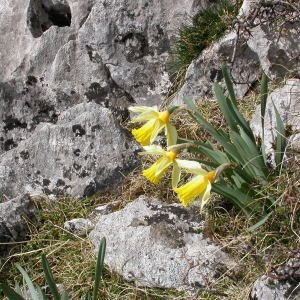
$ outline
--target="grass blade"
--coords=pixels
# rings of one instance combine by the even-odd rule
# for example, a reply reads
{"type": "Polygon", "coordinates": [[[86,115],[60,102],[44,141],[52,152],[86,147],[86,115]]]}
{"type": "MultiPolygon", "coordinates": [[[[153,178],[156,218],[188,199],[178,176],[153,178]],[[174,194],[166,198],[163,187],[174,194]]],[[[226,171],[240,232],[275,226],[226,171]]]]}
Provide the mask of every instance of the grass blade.
{"type": "Polygon", "coordinates": [[[271,211],[270,213],[269,213],[258,222],[252,226],[248,228],[247,229],[248,232],[252,232],[254,231],[261,226],[268,220],[272,213],[271,211]]]}
{"type": "Polygon", "coordinates": [[[0,291],[2,291],[5,296],[10,300],[27,300],[21,296],[21,295],[16,292],[11,288],[8,286],[4,284],[0,284],[0,291]]]}
{"type": "Polygon", "coordinates": [[[227,185],[224,183],[218,182],[212,185],[212,191],[215,192],[220,195],[231,201],[234,205],[238,206],[248,218],[250,217],[250,213],[249,206],[253,200],[248,195],[238,191],[231,188],[227,185]]]}
{"type": "Polygon", "coordinates": [[[28,287],[28,288],[33,300],[40,300],[40,299],[32,281],[31,280],[27,272],[17,263],[16,266],[18,270],[19,270],[23,277],[28,287]]]}
{"type": "Polygon", "coordinates": [[[105,237],[103,237],[100,242],[98,253],[96,268],[95,273],[95,280],[93,294],[92,300],[97,300],[97,296],[100,284],[100,280],[102,275],[104,265],[104,261],[106,246],[106,241],[105,237]]]}
{"type": "Polygon", "coordinates": [[[49,288],[54,299],[55,300],[60,300],[60,295],[58,291],[57,287],[52,274],[51,269],[47,260],[46,256],[43,253],[42,258],[42,263],[43,269],[45,276],[45,278],[49,286],[49,288]]]}

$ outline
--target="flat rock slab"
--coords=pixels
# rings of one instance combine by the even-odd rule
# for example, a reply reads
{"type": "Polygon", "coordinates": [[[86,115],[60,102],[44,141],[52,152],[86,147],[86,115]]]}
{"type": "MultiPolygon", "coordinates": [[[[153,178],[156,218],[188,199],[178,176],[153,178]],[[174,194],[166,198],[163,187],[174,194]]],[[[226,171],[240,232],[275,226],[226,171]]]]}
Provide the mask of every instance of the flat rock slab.
{"type": "Polygon", "coordinates": [[[133,281],[140,286],[167,288],[173,288],[179,290],[183,290],[193,293],[197,292],[200,288],[207,286],[219,276],[227,268],[233,265],[224,252],[208,238],[200,232],[203,227],[198,208],[194,207],[187,209],[178,204],[164,204],[157,199],[141,196],[126,206],[123,210],[102,216],[89,236],[97,249],[102,237],[107,237],[107,249],[105,263],[111,270],[121,275],[124,279],[133,281]]]}
{"type": "Polygon", "coordinates": [[[65,111],[59,116],[56,124],[42,123],[29,138],[20,142],[17,147],[0,155],[0,193],[10,198],[15,197],[25,191],[32,195],[39,194],[46,194],[51,197],[55,197],[71,195],[76,198],[87,197],[91,196],[99,190],[102,190],[117,184],[121,179],[138,165],[137,152],[139,147],[126,130],[122,128],[115,119],[112,111],[93,102],[79,104],[65,111]]]}

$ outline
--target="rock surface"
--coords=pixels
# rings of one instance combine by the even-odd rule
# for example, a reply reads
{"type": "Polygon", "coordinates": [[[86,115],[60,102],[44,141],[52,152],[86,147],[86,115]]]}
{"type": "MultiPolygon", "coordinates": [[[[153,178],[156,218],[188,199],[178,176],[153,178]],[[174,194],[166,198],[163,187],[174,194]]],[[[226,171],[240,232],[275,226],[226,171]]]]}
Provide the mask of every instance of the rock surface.
{"type": "Polygon", "coordinates": [[[167,205],[156,199],[152,199],[141,196],[129,204],[122,210],[101,217],[89,237],[97,248],[102,237],[106,237],[107,243],[107,250],[105,260],[106,265],[113,271],[118,273],[127,280],[132,280],[138,285],[153,287],[170,288],[195,292],[202,287],[206,287],[226,269],[233,264],[221,250],[218,246],[214,245],[212,241],[199,232],[203,227],[198,211],[195,207],[187,209],[177,204],[167,205]]]}
{"type": "Polygon", "coordinates": [[[251,293],[250,300],[263,300],[267,299],[274,300],[294,300],[299,299],[300,295],[300,290],[299,286],[300,278],[300,252],[298,252],[284,264],[279,267],[269,275],[264,275],[259,279],[255,283],[251,293]]]}
{"type": "Polygon", "coordinates": [[[41,123],[31,136],[19,143],[17,147],[3,153],[0,157],[0,184],[2,193],[11,198],[24,191],[34,194],[43,193],[53,197],[66,195],[70,195],[77,198],[91,196],[98,190],[113,186],[126,174],[136,167],[138,163],[136,151],[140,148],[124,129],[119,125],[111,111],[92,102],[79,104],[63,112],[58,118],[56,124],[41,123]]]}
{"type": "Polygon", "coordinates": [[[258,79],[260,74],[259,65],[259,60],[257,54],[248,47],[244,40],[240,40],[237,44],[236,41],[237,36],[235,32],[231,32],[202,52],[198,58],[190,64],[187,71],[184,84],[172,102],[174,104],[182,104],[184,97],[188,97],[196,101],[200,101],[207,98],[211,98],[213,94],[213,85],[222,79],[222,74],[221,67],[224,61],[231,61],[234,51],[236,51],[235,59],[234,60],[230,67],[236,93],[238,98],[241,98],[245,95],[252,83],[258,79]]]}
{"type": "Polygon", "coordinates": [[[77,218],[65,222],[64,225],[64,229],[74,234],[79,236],[83,236],[87,235],[88,232],[93,226],[92,222],[90,220],[82,218],[77,218]]]}
{"type": "Polygon", "coordinates": [[[0,203],[0,257],[11,247],[14,245],[9,243],[11,243],[20,241],[24,240],[28,231],[28,221],[35,219],[35,213],[36,211],[34,203],[31,200],[28,194],[23,194],[13,199],[4,201],[0,203]]]}
{"type": "Polygon", "coordinates": [[[266,1],[254,0],[245,0],[241,8],[238,16],[234,23],[234,29],[201,53],[199,57],[192,62],[187,71],[184,84],[172,102],[175,104],[182,104],[185,96],[199,101],[205,98],[211,98],[214,84],[222,79],[221,66],[225,61],[230,67],[231,73],[237,96],[240,100],[260,77],[263,70],[272,80],[283,80],[286,75],[299,78],[300,74],[300,19],[299,15],[300,3],[295,3],[295,5],[284,4],[279,1],[270,5],[264,4],[266,1]]]}
{"type": "MultiPolygon", "coordinates": [[[[290,127],[289,131],[297,133],[300,129],[300,80],[294,78],[286,81],[284,86],[280,88],[275,89],[272,93],[270,93],[267,99],[266,110],[264,122],[264,134],[266,149],[266,151],[272,154],[273,150],[273,146],[276,136],[277,136],[275,111],[274,106],[275,106],[281,117],[286,127],[286,128],[290,127]]],[[[260,116],[260,105],[256,110],[250,124],[253,131],[256,136],[262,136],[262,130],[260,116]]],[[[293,135],[290,140],[290,143],[292,147],[296,148],[297,140],[297,136],[293,135]]]]}
{"type": "Polygon", "coordinates": [[[98,76],[96,70],[101,74],[108,67],[111,81],[119,87],[138,103],[158,104],[170,83],[165,64],[167,60],[171,42],[175,38],[177,28],[183,23],[198,9],[209,5],[211,1],[173,1],[171,6],[168,0],[145,0],[137,2],[132,1],[80,0],[73,1],[61,0],[52,1],[44,0],[25,0],[21,2],[15,0],[9,1],[1,0],[0,21],[0,61],[2,65],[0,72],[0,81],[5,81],[30,75],[44,78],[46,84],[54,88],[72,89],[80,93],[80,89],[88,93],[91,83],[97,83],[101,91],[109,88],[98,76]],[[84,59],[88,55],[90,62],[84,59]],[[13,29],[15,35],[10,36],[13,29]]]}
{"type": "Polygon", "coordinates": [[[199,8],[209,6],[211,1],[173,1],[172,7],[167,0],[135,1],[77,0],[23,0],[0,0],[0,98],[0,179],[1,189],[10,197],[14,197],[26,190],[32,193],[43,192],[52,196],[68,195],[82,197],[90,195],[98,189],[117,182],[122,172],[126,173],[137,165],[133,158],[136,150],[130,137],[120,131],[119,127],[113,123],[113,119],[123,120],[128,117],[127,107],[135,103],[150,105],[159,103],[170,82],[166,67],[171,42],[176,34],[177,28],[183,23],[199,8]],[[78,126],[76,113],[85,117],[77,132],[85,131],[84,138],[78,138],[72,130],[72,126],[78,126]],[[87,102],[99,104],[89,113],[78,111],[78,104],[87,102]],[[102,125],[100,129],[93,127],[101,123],[101,119],[111,119],[111,123],[102,125]],[[55,139],[56,147],[49,145],[49,133],[55,139]],[[66,124],[62,120],[69,113],[74,114],[66,124]],[[109,108],[112,113],[102,109],[97,106],[109,108]],[[106,150],[107,160],[102,152],[106,150]]]}

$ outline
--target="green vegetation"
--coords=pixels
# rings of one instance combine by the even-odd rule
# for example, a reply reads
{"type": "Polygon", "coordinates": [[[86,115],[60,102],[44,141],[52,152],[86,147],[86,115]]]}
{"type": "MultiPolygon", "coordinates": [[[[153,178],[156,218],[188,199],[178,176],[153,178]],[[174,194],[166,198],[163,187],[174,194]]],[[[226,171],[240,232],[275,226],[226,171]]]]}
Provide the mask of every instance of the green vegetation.
{"type": "MultiPolygon", "coordinates": [[[[16,264],[16,268],[19,270],[23,277],[23,281],[24,283],[22,287],[17,283],[16,284],[15,289],[10,288],[7,284],[0,284],[0,289],[9,300],[25,300],[29,298],[33,300],[44,300],[48,299],[48,294],[46,297],[46,292],[39,286],[33,283],[28,274],[19,264],[16,264]]],[[[97,300],[98,293],[104,265],[104,261],[106,245],[106,239],[102,238],[100,242],[97,259],[93,292],[91,297],[90,291],[86,293],[84,299],[87,300],[97,300]]],[[[54,300],[67,300],[71,299],[68,291],[60,292],[55,281],[50,267],[47,259],[44,253],[41,258],[44,274],[50,293],[54,300]]]]}
{"type": "Polygon", "coordinates": [[[238,12],[240,6],[239,4],[233,5],[227,0],[216,1],[216,6],[198,12],[191,20],[192,24],[184,26],[179,29],[179,39],[176,41],[174,49],[174,66],[177,71],[184,69],[191,63],[193,59],[197,58],[203,50],[213,42],[223,36],[227,29],[229,29],[232,22],[238,12]]]}
{"type": "MultiPolygon", "coordinates": [[[[227,124],[227,130],[217,128],[213,126],[203,117],[194,103],[188,99],[184,99],[194,120],[200,125],[202,129],[207,131],[216,143],[209,141],[204,142],[185,139],[181,139],[181,142],[190,142],[195,146],[190,149],[196,155],[202,155],[203,159],[198,159],[198,161],[209,167],[217,168],[221,165],[226,165],[231,164],[231,167],[221,171],[225,179],[220,179],[217,183],[213,184],[212,190],[231,201],[249,218],[254,218],[257,214],[262,219],[250,229],[253,230],[264,223],[276,207],[275,199],[262,193],[267,189],[263,188],[275,179],[280,173],[286,148],[286,135],[283,123],[275,107],[276,123],[276,128],[277,134],[274,148],[276,168],[270,166],[264,146],[264,135],[258,143],[247,121],[238,109],[236,97],[227,67],[223,65],[222,70],[229,96],[230,97],[226,97],[217,83],[214,88],[218,104],[227,124]],[[258,197],[260,199],[264,198],[264,201],[257,201],[258,197]]],[[[261,123],[263,130],[268,90],[268,79],[264,74],[261,84],[261,123]]]]}

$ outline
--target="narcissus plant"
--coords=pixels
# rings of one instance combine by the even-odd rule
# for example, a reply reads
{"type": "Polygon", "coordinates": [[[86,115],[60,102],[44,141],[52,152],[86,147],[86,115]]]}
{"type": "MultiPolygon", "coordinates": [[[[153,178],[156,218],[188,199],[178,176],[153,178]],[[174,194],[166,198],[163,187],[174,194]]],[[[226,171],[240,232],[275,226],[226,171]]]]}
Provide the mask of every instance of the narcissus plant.
{"type": "Polygon", "coordinates": [[[140,114],[132,120],[133,123],[140,122],[146,122],[143,126],[137,129],[132,129],[132,134],[139,143],[143,146],[147,146],[153,143],[158,134],[164,129],[167,139],[167,144],[168,146],[176,144],[177,140],[177,131],[175,127],[170,123],[170,116],[177,107],[175,106],[169,109],[160,112],[157,106],[150,107],[144,106],[136,106],[128,108],[133,112],[140,114]]]}

